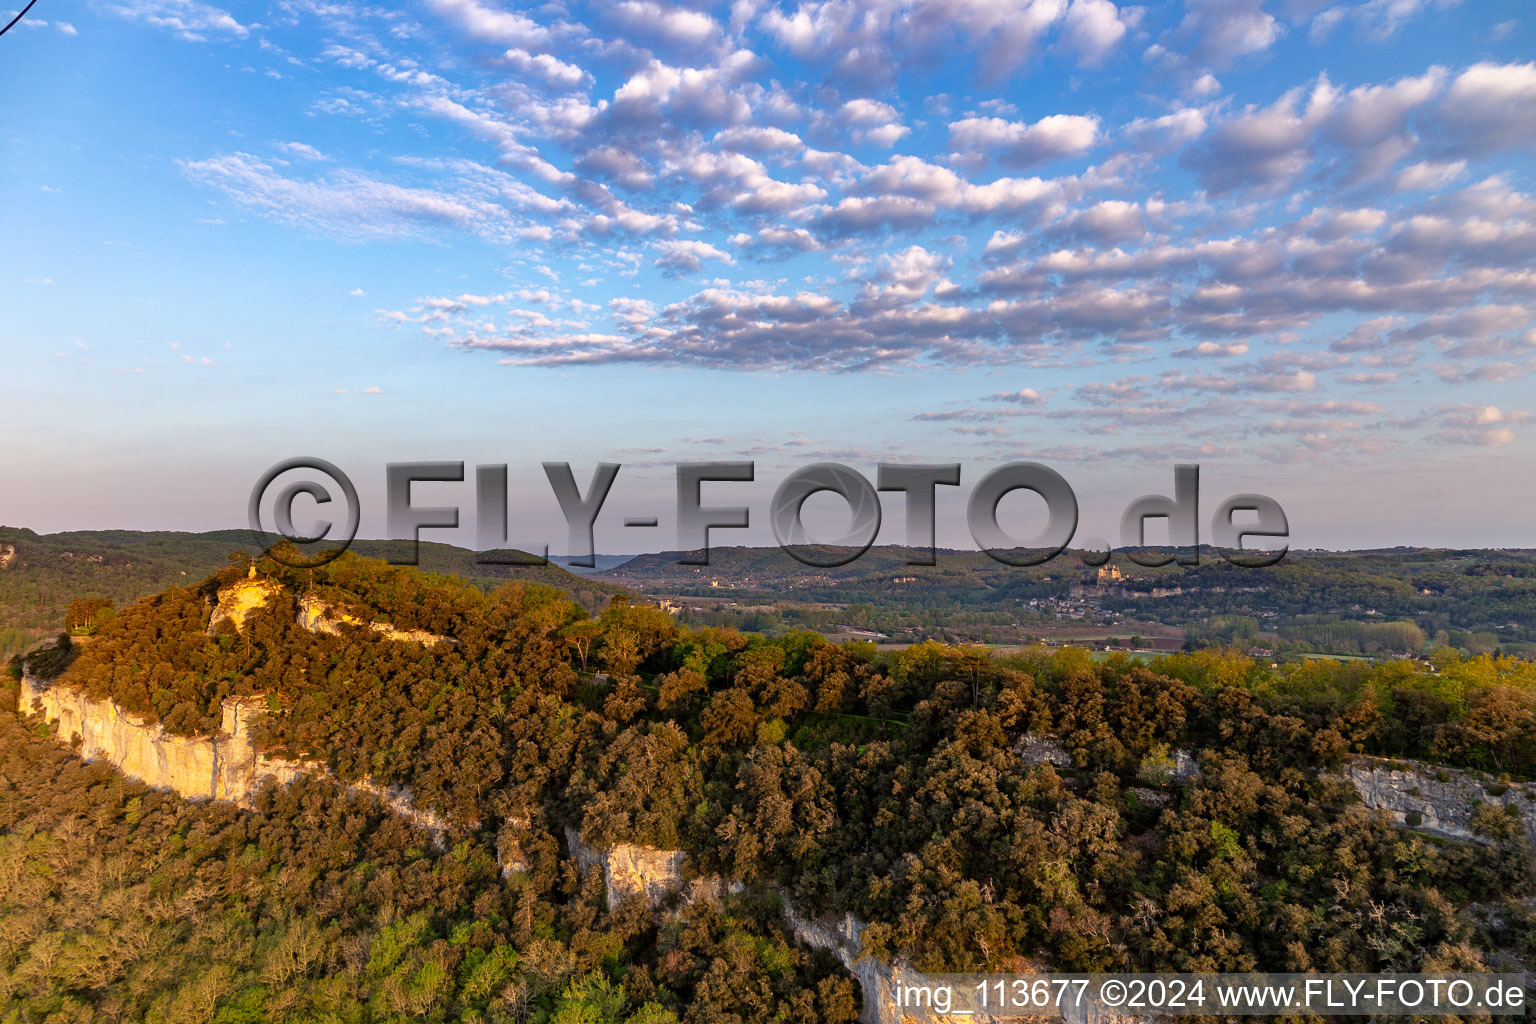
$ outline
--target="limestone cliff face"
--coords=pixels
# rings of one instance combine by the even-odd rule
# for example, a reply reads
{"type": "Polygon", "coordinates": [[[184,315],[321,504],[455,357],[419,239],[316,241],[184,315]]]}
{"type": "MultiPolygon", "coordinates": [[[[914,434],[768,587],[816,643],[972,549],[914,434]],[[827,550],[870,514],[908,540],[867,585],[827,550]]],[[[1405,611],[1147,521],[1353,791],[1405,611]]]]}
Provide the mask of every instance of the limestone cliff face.
{"type": "MultiPolygon", "coordinates": [[[[862,995],[861,1024],[904,1024],[913,1020],[928,1024],[1011,1024],[1025,1018],[991,1013],[965,998],[974,996],[973,990],[955,990],[949,1006],[958,1012],[950,1013],[936,1012],[935,1004],[924,1001],[928,992],[934,991],[940,979],[915,970],[910,964],[901,961],[889,962],[863,953],[862,944],[866,924],[850,914],[839,918],[807,919],[785,900],[785,919],[796,939],[813,948],[830,951],[860,984],[862,995]],[[924,1007],[920,1016],[907,1012],[906,1007],[924,1007]]],[[[1112,1019],[1094,1008],[1063,1014],[1070,1021],[1085,1021],[1089,1017],[1104,1024],[1137,1020],[1116,1015],[1112,1019]]],[[[1038,969],[1026,967],[1011,974],[1032,974],[1038,969]]]]}
{"type": "MultiPolygon", "coordinates": [[[[346,786],[349,793],[369,795],[382,803],[395,813],[432,832],[436,843],[441,844],[443,837],[450,827],[448,821],[432,811],[415,807],[410,789],[403,786],[385,787],[366,779],[346,786]]],[[[478,827],[479,821],[467,823],[470,828],[478,827]]]]}
{"type": "MultiPolygon", "coordinates": [[[[831,952],[858,982],[862,993],[861,1024],[901,1024],[896,987],[907,973],[902,969],[862,953],[862,937],[866,924],[851,915],[846,915],[841,919],[813,920],[802,917],[786,901],[785,918],[797,940],[811,947],[831,952]]],[[[982,1021],[987,1019],[972,1015],[966,1019],[982,1021]]]]}
{"type": "MultiPolygon", "coordinates": [[[[577,830],[567,827],[564,832],[572,856],[582,874],[601,873],[605,883],[608,909],[612,910],[625,900],[634,896],[642,896],[649,905],[656,905],[685,888],[683,873],[686,856],[682,851],[661,850],[632,844],[617,844],[604,850],[586,844],[577,830]]],[[[704,893],[689,886],[688,897],[693,898],[704,893]]],[[[704,879],[704,888],[712,884],[704,879]]]]}
{"type": "MultiPolygon", "coordinates": [[[[675,893],[683,892],[685,899],[720,898],[727,892],[741,892],[742,883],[704,877],[686,885],[682,876],[686,853],[620,843],[603,850],[585,842],[576,829],[565,828],[567,844],[581,874],[602,874],[607,890],[608,909],[612,910],[628,897],[641,896],[653,908],[675,893]]],[[[903,1024],[898,1004],[898,984],[922,984],[922,976],[904,965],[893,966],[875,958],[862,955],[861,942],[865,924],[850,915],[838,921],[814,921],[802,917],[786,902],[786,920],[797,939],[807,945],[832,952],[859,983],[863,994],[863,1024],[903,1024]]],[[[982,1013],[951,1017],[930,1016],[923,1019],[936,1024],[965,1021],[993,1024],[994,1018],[982,1013]]],[[[516,865],[503,863],[504,874],[516,865]]]]}
{"type": "MultiPolygon", "coordinates": [[[[18,707],[23,714],[35,711],[59,725],[58,736],[63,741],[80,740],[79,754],[85,761],[102,759],[129,776],[157,788],[168,789],[185,798],[225,800],[249,809],[262,785],[269,780],[280,787],[309,774],[329,776],[324,766],[268,756],[258,751],[251,740],[251,726],[266,711],[264,697],[231,698],[222,703],[221,730],[212,736],[187,737],[166,733],[158,722],[152,724],[123,711],[112,700],[92,701],[80,690],[64,685],[50,685],[24,673],[18,707]]],[[[412,807],[410,793],[401,787],[387,788],[365,780],[348,786],[348,791],[370,795],[401,815],[441,836],[448,823],[433,813],[412,807]]]]}
{"type": "MultiPolygon", "coordinates": [[[[1417,762],[1356,757],[1345,767],[1344,778],[1356,789],[1366,807],[1387,812],[1397,825],[1463,841],[1485,841],[1471,827],[1473,813],[1479,803],[1507,809],[1519,817],[1529,838],[1536,845],[1536,784],[1503,784],[1476,772],[1444,768],[1417,762]]],[[[1200,768],[1188,750],[1163,748],[1144,758],[1139,773],[1142,779],[1163,789],[1134,788],[1130,791],[1143,803],[1161,807],[1171,802],[1170,788],[1189,784],[1200,775],[1200,768]]],[[[1072,758],[1060,740],[1048,735],[1025,734],[1016,746],[1021,762],[1031,765],[1049,764],[1061,768],[1071,768],[1072,758]]]]}
{"type": "Polygon", "coordinates": [[[187,737],[166,733],[158,723],[150,724],[123,711],[113,701],[91,701],[79,690],[65,686],[46,686],[31,676],[23,676],[20,701],[22,712],[40,711],[49,722],[58,722],[60,739],[80,739],[80,756],[87,760],[104,759],[126,775],[190,799],[220,799],[248,807],[264,780],[270,779],[282,786],[307,770],[300,764],[258,754],[250,740],[250,724],[263,710],[260,699],[240,698],[227,700],[222,707],[221,731],[214,736],[187,737]]]}
{"type": "Polygon", "coordinates": [[[1441,768],[1419,763],[1357,757],[1345,770],[1346,779],[1355,787],[1367,807],[1388,812],[1395,823],[1455,839],[1482,841],[1471,829],[1472,814],[1479,803],[1502,808],[1514,808],[1532,842],[1536,844],[1536,786],[1529,784],[1501,784],[1477,773],[1441,768]]]}
{"type": "MultiPolygon", "coordinates": [[[[297,623],[308,631],[340,636],[344,625],[363,627],[389,640],[419,643],[428,647],[454,643],[451,638],[421,630],[401,630],[389,623],[369,621],[343,611],[309,593],[299,597],[297,623]]],[[[230,621],[241,631],[248,617],[257,610],[269,606],[285,589],[279,584],[256,576],[253,569],[251,576],[219,590],[208,630],[211,636],[221,622],[230,621]]]]}
{"type": "Polygon", "coordinates": [[[221,622],[232,621],[237,631],[242,630],[248,616],[257,610],[266,607],[282,592],[283,588],[277,583],[255,576],[253,567],[251,576],[227,587],[221,588],[217,593],[216,604],[210,619],[208,630],[211,636],[221,622]]]}
{"type": "Polygon", "coordinates": [[[299,599],[298,625],[310,631],[340,636],[344,625],[364,627],[390,640],[419,643],[428,647],[455,642],[451,638],[421,630],[401,630],[388,623],[367,621],[339,610],[315,596],[306,594],[299,599]]]}

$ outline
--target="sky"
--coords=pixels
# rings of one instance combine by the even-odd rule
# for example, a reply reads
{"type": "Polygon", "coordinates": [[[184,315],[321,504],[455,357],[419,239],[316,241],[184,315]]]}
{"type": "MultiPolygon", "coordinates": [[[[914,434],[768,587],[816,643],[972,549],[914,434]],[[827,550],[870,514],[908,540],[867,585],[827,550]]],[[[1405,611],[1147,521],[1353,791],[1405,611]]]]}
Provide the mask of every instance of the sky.
{"type": "MultiPolygon", "coordinates": [[[[1015,460],[1047,464],[1076,490],[1083,536],[1117,537],[1120,510],[1139,494],[1172,492],[1175,463],[1200,464],[1202,529],[1227,494],[1259,491],[1286,508],[1294,547],[1536,546],[1536,314],[1536,42],[1527,4],[1513,0],[1200,0],[1135,6],[1102,0],[949,0],[661,5],[648,0],[512,6],[485,0],[431,0],[398,8],[322,0],[218,6],[194,0],[41,0],[0,43],[0,162],[7,198],[0,206],[0,523],[37,529],[241,527],[251,486],[268,466],[298,454],[328,458],[357,481],[365,536],[382,536],[386,462],[466,461],[471,482],[418,485],[416,503],[460,505],[462,529],[424,536],[472,544],[474,464],[510,465],[512,542],[565,550],[563,519],[539,463],[568,460],[583,488],[599,460],[623,465],[597,528],[599,550],[630,552],[672,548],[677,462],[754,459],[755,482],[708,484],[705,504],[751,506],[753,529],[716,532],[713,543],[771,543],[765,510],[779,480],[808,463],[836,460],[874,478],[878,462],[960,462],[961,487],[939,489],[939,543],[966,548],[965,495],[988,470],[1015,460]],[[623,527],[626,515],[658,517],[655,530],[623,527]]],[[[1041,511],[1024,491],[1004,499],[1003,523],[1026,535],[1041,511]]],[[[830,494],[807,503],[808,522],[835,537],[846,515],[830,494]]],[[[891,494],[880,543],[905,540],[901,496],[891,494]]],[[[295,522],[323,511],[300,499],[295,522]]]]}

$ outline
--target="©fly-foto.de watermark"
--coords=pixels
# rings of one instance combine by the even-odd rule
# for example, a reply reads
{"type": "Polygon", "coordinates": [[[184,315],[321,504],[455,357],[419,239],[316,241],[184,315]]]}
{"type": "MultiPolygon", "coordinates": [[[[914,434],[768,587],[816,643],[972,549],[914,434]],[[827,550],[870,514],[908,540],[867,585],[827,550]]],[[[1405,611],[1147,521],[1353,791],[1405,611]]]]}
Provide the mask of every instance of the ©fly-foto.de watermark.
{"type": "MultiPolygon", "coordinates": [[[[874,484],[856,469],[834,462],[818,462],[793,471],[778,484],[769,507],[769,523],[781,548],[804,565],[827,569],[855,561],[875,543],[881,528],[880,491],[904,494],[909,565],[936,564],[936,488],[960,486],[961,464],[877,464],[874,484]],[[837,494],[849,507],[850,523],[842,536],[826,541],[812,539],[801,517],[807,499],[822,492],[837,494]]],[[[1111,557],[1111,544],[1095,536],[1074,541],[1079,521],[1077,496],[1063,475],[1038,462],[1010,462],[987,471],[968,494],[966,522],[978,547],[999,562],[1016,566],[1042,565],[1072,547],[1089,566],[1103,565],[1111,557]],[[1031,491],[1046,502],[1046,522],[1033,537],[1012,536],[999,522],[998,507],[1007,494],[1031,491]]],[[[298,567],[316,567],[337,558],[356,537],[362,513],[356,488],[343,470],[324,459],[298,456],[275,464],[260,477],[248,498],[248,522],[259,544],[298,567]],[[299,479],[276,489],[279,478],[301,470],[327,475],[347,507],[343,526],[322,518],[307,533],[294,527],[294,504],[302,494],[323,508],[337,501],[330,487],[314,479],[299,479]],[[279,539],[321,550],[306,556],[275,547],[279,539]],[[262,526],[262,509],[272,491],[274,534],[262,526]]],[[[1175,465],[1173,496],[1150,494],[1131,501],[1120,518],[1120,547],[1130,559],[1143,566],[1199,564],[1199,465],[1175,465]],[[1147,543],[1147,520],[1166,519],[1169,543],[1155,548],[1147,543]]],[[[683,564],[708,565],[711,530],[749,528],[751,511],[744,505],[704,504],[705,484],[715,493],[757,480],[754,461],[719,461],[676,464],[677,549],[683,564]]],[[[1220,557],[1241,568],[1274,565],[1286,554],[1290,523],[1278,502],[1262,494],[1242,493],[1223,499],[1210,519],[1211,541],[1220,557]],[[1243,548],[1247,538],[1266,538],[1268,548],[1243,548]]],[[[465,462],[391,462],[384,467],[387,535],[390,539],[412,541],[407,553],[390,558],[397,564],[417,564],[417,544],[424,529],[457,529],[459,506],[417,506],[410,493],[415,482],[465,482],[465,462]]],[[[594,528],[622,465],[599,462],[583,494],[568,462],[543,462],[542,467],[567,524],[571,565],[595,566],[594,528]]],[[[506,464],[476,465],[474,475],[478,559],[482,564],[547,565],[547,543],[512,551],[508,534],[508,474],[506,464]]],[[[625,528],[656,528],[660,520],[654,515],[624,517],[625,528]]]]}

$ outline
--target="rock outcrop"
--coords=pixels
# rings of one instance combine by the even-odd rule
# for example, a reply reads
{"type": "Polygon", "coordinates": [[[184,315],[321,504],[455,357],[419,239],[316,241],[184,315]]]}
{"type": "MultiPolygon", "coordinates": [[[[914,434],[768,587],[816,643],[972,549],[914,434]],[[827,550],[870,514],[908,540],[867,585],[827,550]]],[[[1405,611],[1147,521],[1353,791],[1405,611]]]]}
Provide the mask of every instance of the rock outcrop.
{"type": "Polygon", "coordinates": [[[1016,749],[1021,759],[1027,765],[1050,764],[1057,767],[1070,768],[1073,759],[1060,740],[1048,735],[1027,733],[1019,739],[1016,749]]]}
{"type": "Polygon", "coordinates": [[[0,570],[10,569],[15,563],[17,559],[16,547],[12,544],[7,543],[5,544],[0,544],[0,570]]]}
{"type": "Polygon", "coordinates": [[[455,642],[451,638],[421,630],[401,630],[388,623],[368,621],[340,610],[313,595],[306,594],[299,599],[298,625],[310,631],[340,636],[343,626],[354,626],[366,628],[389,640],[419,643],[428,647],[455,642]]]}
{"type": "MultiPolygon", "coordinates": [[[[1156,747],[1145,756],[1139,770],[1140,777],[1150,785],[1167,786],[1185,786],[1199,776],[1199,767],[1190,751],[1183,749],[1173,749],[1164,744],[1156,747]]],[[[1022,763],[1031,766],[1048,764],[1060,769],[1071,769],[1074,765],[1072,755],[1060,738],[1048,734],[1026,733],[1016,742],[1015,749],[1022,763]]]]}
{"type": "Polygon", "coordinates": [[[1345,778],[1352,784],[1367,807],[1387,812],[1398,825],[1458,840],[1485,841],[1472,828],[1473,815],[1479,805],[1491,805],[1519,817],[1528,837],[1536,844],[1536,785],[1499,782],[1479,773],[1437,767],[1416,762],[1394,761],[1362,757],[1354,759],[1345,769],[1345,778]]]}
{"type": "MultiPolygon", "coordinates": [[[[451,638],[418,629],[404,630],[386,622],[369,621],[345,611],[312,594],[304,594],[298,598],[297,624],[306,630],[336,636],[342,635],[343,627],[350,626],[364,628],[388,640],[418,643],[428,647],[455,643],[451,638]]],[[[280,584],[257,576],[253,566],[248,577],[217,591],[216,603],[210,618],[208,633],[214,634],[219,623],[231,621],[237,630],[242,632],[247,618],[256,611],[269,606],[285,590],[280,584]]]]}
{"type": "Polygon", "coordinates": [[[282,786],[307,771],[303,764],[258,754],[250,739],[251,724],[265,709],[260,698],[232,698],[223,702],[220,733],[204,737],[187,737],[166,733],[158,723],[150,724],[121,710],[112,700],[92,701],[80,690],[61,685],[49,686],[26,674],[21,682],[20,708],[23,713],[38,711],[51,723],[57,721],[61,740],[80,740],[79,754],[84,760],[106,760],[124,774],[190,799],[219,799],[249,807],[258,788],[269,779],[282,786]]]}
{"type": "Polygon", "coordinates": [[[687,857],[683,851],[657,849],[633,844],[620,843],[604,849],[587,844],[575,829],[567,827],[564,832],[568,847],[582,874],[600,873],[605,883],[608,909],[612,910],[627,899],[640,895],[652,908],[679,892],[688,900],[709,896],[718,898],[728,887],[716,879],[697,879],[690,883],[685,880],[684,869],[687,857]]]}
{"type": "MultiPolygon", "coordinates": [[[[149,723],[124,711],[111,700],[92,701],[81,690],[65,685],[50,685],[24,672],[19,701],[20,713],[40,712],[49,723],[58,723],[58,738],[67,742],[78,739],[83,760],[104,760],[126,775],[191,800],[216,799],[251,809],[256,793],[268,782],[281,786],[307,775],[329,776],[324,766],[269,756],[257,750],[251,739],[251,726],[267,710],[265,697],[233,697],[223,701],[220,730],[211,736],[189,737],[167,733],[159,723],[149,723]]],[[[433,832],[439,840],[449,825],[441,817],[412,805],[410,793],[402,787],[384,787],[367,780],[347,785],[347,791],[372,796],[401,816],[433,832]]]]}
{"type": "MultiPolygon", "coordinates": [[[[917,976],[907,977],[911,972],[864,954],[862,950],[862,939],[865,923],[850,915],[834,920],[814,920],[802,917],[786,901],[784,918],[797,940],[810,947],[831,952],[859,984],[862,995],[861,1024],[901,1024],[902,1018],[897,996],[897,986],[904,982],[910,985],[917,981],[917,976]]],[[[969,1014],[965,1019],[980,1022],[991,1019],[969,1014]]],[[[927,1017],[926,1020],[940,1020],[944,1018],[927,1017]]]]}
{"type": "MultiPolygon", "coordinates": [[[[604,850],[587,843],[575,829],[565,828],[566,844],[582,875],[601,874],[607,890],[607,906],[611,910],[630,897],[642,897],[652,909],[679,892],[685,900],[715,898],[743,891],[743,884],[710,877],[684,882],[685,852],[662,850],[630,844],[617,844],[604,850]]],[[[922,986],[925,977],[905,965],[891,965],[862,953],[861,944],[865,924],[850,915],[835,921],[818,921],[802,917],[785,901],[785,917],[791,931],[800,943],[831,952],[856,979],[863,993],[863,1024],[901,1024],[906,1019],[899,1010],[900,986],[922,986]]],[[[988,1024],[1003,1019],[973,1013],[953,1016],[930,1015],[921,1019],[938,1024],[963,1020],[988,1024]]],[[[516,865],[503,861],[503,874],[515,869],[516,865]]]]}
{"type": "MultiPolygon", "coordinates": [[[[1478,805],[1488,805],[1519,818],[1526,834],[1536,846],[1536,783],[1505,783],[1478,772],[1446,768],[1424,763],[1354,756],[1342,774],[1369,808],[1386,812],[1396,825],[1460,841],[1487,842],[1471,827],[1478,805]]],[[[1142,781],[1155,788],[1133,787],[1128,792],[1145,805],[1164,808],[1175,798],[1169,791],[1198,779],[1201,768],[1188,750],[1159,746],[1144,757],[1137,774],[1142,781]]],[[[1070,754],[1058,737],[1027,733],[1015,745],[1021,761],[1028,765],[1050,764],[1067,770],[1073,765],[1070,754]]]]}
{"type": "Polygon", "coordinates": [[[513,815],[504,820],[497,836],[497,861],[503,878],[532,870],[527,849],[527,843],[531,828],[531,819],[525,816],[513,815]]]}
{"type": "Polygon", "coordinates": [[[242,631],[247,618],[257,610],[268,606],[283,590],[282,585],[257,576],[253,565],[248,577],[217,591],[216,604],[211,616],[208,629],[210,635],[215,634],[217,625],[226,621],[232,622],[237,631],[242,631]]]}

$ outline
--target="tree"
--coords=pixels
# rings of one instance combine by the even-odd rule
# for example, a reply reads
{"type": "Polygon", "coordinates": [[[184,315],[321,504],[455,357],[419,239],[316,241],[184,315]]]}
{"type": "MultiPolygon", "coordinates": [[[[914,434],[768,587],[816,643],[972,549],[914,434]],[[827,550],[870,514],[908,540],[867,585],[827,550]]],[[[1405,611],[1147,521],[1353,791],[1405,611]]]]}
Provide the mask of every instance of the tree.
{"type": "Polygon", "coordinates": [[[560,634],[575,652],[580,660],[582,671],[588,671],[588,660],[594,644],[603,634],[602,624],[594,620],[585,620],[569,624],[563,628],[560,634]]]}
{"type": "Polygon", "coordinates": [[[676,623],[669,614],[656,606],[624,604],[617,597],[601,617],[604,655],[610,671],[619,674],[631,673],[653,654],[674,638],[677,633],[676,623]]]}
{"type": "Polygon", "coordinates": [[[684,668],[659,677],[659,705],[664,708],[680,710],[685,712],[691,707],[694,694],[708,692],[707,680],[701,672],[690,668],[684,668]]]}
{"type": "Polygon", "coordinates": [[[114,601],[101,597],[90,597],[73,600],[68,605],[65,625],[67,630],[73,632],[91,632],[110,616],[114,601]]]}
{"type": "Polygon", "coordinates": [[[708,747],[725,748],[740,744],[748,744],[755,736],[759,718],[750,695],[737,687],[716,692],[702,713],[702,722],[705,731],[704,742],[708,747]]]}

